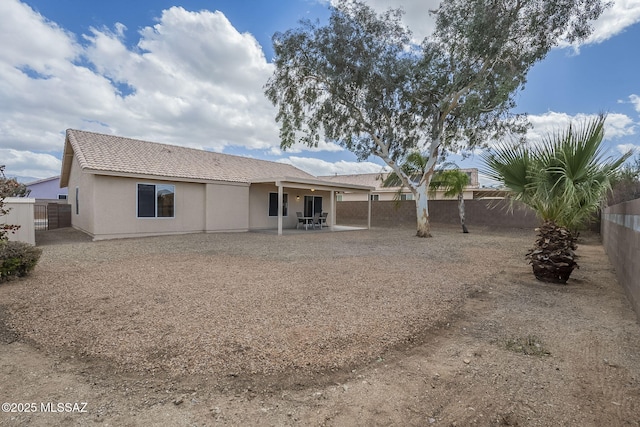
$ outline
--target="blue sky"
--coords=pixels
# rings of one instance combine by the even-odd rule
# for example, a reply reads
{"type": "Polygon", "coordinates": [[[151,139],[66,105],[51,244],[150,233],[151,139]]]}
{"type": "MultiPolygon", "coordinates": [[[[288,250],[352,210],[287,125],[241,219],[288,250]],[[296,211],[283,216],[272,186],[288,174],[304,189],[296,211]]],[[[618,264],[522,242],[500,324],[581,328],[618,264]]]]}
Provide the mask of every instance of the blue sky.
{"type": "MultiPolygon", "coordinates": [[[[264,97],[262,88],[272,72],[271,34],[297,26],[300,18],[325,19],[328,15],[327,0],[234,1],[230,0],[149,0],[96,2],[83,0],[1,0],[0,5],[0,109],[0,164],[5,164],[7,174],[25,181],[59,175],[65,128],[82,129],[290,163],[316,175],[379,172],[384,164],[374,157],[358,163],[353,155],[332,143],[322,143],[316,150],[299,146],[284,152],[280,151],[274,107],[264,97]]],[[[581,46],[556,48],[530,72],[525,90],[518,94],[516,112],[528,112],[533,128],[529,135],[532,140],[565,126],[570,120],[581,120],[602,111],[608,113],[606,147],[611,156],[630,149],[640,149],[640,24],[640,0],[619,0],[594,24],[594,35],[581,46]]],[[[401,6],[407,11],[405,21],[418,40],[429,34],[434,23],[426,11],[437,6],[436,0],[366,0],[377,10],[401,6]]],[[[455,155],[450,158],[463,167],[480,166],[477,156],[463,161],[455,155]]]]}

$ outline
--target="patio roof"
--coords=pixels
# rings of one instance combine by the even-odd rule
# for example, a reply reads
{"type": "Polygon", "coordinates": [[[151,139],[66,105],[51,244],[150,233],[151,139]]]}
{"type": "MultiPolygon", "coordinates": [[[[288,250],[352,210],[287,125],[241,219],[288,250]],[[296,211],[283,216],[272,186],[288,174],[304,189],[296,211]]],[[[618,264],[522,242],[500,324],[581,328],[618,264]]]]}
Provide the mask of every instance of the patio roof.
{"type": "Polygon", "coordinates": [[[285,176],[283,177],[267,178],[255,179],[250,181],[250,184],[267,183],[273,183],[277,186],[281,185],[288,188],[310,189],[320,191],[329,191],[342,192],[346,191],[353,192],[370,192],[374,190],[374,187],[361,185],[351,184],[339,182],[332,182],[321,179],[311,179],[296,177],[285,176]]]}
{"type": "MultiPolygon", "coordinates": [[[[371,193],[375,187],[337,182],[331,182],[320,179],[312,179],[296,177],[280,177],[278,178],[264,178],[251,180],[249,184],[268,183],[273,183],[278,189],[278,206],[283,206],[283,188],[289,188],[308,189],[312,191],[327,191],[331,192],[330,202],[331,222],[330,227],[335,226],[335,199],[334,194],[338,192],[360,192],[371,193]]],[[[283,235],[283,214],[282,209],[278,209],[278,235],[283,235]]],[[[370,228],[371,220],[371,197],[368,197],[368,215],[367,228],[370,228]]]]}

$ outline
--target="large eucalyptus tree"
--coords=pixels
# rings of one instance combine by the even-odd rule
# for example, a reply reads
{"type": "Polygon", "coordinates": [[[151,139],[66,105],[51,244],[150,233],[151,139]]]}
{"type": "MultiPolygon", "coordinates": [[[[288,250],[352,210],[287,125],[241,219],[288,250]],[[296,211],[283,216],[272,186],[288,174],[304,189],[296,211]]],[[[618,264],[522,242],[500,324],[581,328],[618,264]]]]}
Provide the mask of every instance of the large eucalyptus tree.
{"type": "Polygon", "coordinates": [[[411,34],[401,21],[401,10],[391,10],[379,15],[363,2],[356,0],[339,0],[333,8],[327,25],[305,21],[297,28],[273,35],[275,72],[265,87],[265,94],[278,108],[276,120],[281,123],[281,148],[286,149],[298,142],[315,147],[322,137],[337,142],[363,160],[373,155],[381,158],[411,190],[416,201],[417,236],[430,237],[427,190],[437,162],[449,150],[478,146],[509,131],[524,131],[524,122],[509,112],[515,105],[515,95],[524,85],[528,71],[562,40],[575,41],[586,37],[591,31],[589,22],[600,15],[604,6],[601,0],[446,0],[436,11],[436,30],[418,46],[412,43],[411,34]],[[422,176],[412,181],[401,168],[408,154],[417,150],[429,159],[422,176]]]}

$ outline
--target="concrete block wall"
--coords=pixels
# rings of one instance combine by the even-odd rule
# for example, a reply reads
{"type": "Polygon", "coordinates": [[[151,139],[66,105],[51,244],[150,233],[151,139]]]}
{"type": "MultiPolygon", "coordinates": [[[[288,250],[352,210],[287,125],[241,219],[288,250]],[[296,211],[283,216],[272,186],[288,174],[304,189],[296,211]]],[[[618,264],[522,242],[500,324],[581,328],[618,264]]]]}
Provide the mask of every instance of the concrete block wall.
{"type": "MultiPolygon", "coordinates": [[[[465,203],[466,223],[468,227],[477,226],[493,226],[519,228],[534,228],[539,225],[539,221],[531,209],[521,204],[516,204],[512,212],[508,211],[506,202],[502,200],[467,200],[465,203]]],[[[416,224],[416,214],[415,201],[372,201],[372,226],[376,227],[403,226],[412,226],[416,224]]],[[[336,219],[338,224],[365,225],[367,216],[367,201],[362,201],[338,202],[336,206],[336,219]]],[[[434,223],[459,224],[458,204],[457,200],[431,200],[429,204],[430,221],[434,223]]]]}
{"type": "Polygon", "coordinates": [[[604,249],[608,256],[611,263],[615,269],[618,280],[625,290],[637,314],[640,318],[640,198],[632,201],[622,203],[608,207],[603,211],[601,223],[601,233],[604,249]]]}

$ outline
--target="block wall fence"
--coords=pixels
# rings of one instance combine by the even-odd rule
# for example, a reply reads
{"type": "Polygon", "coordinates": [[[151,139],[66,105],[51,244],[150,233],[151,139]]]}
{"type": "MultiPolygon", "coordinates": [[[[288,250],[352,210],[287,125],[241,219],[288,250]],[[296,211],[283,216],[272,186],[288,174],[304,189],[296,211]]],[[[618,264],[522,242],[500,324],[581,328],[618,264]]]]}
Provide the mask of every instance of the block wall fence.
{"type": "Polygon", "coordinates": [[[626,292],[637,315],[640,319],[640,198],[632,201],[622,203],[608,207],[603,212],[601,222],[601,233],[604,249],[607,254],[612,265],[615,269],[618,280],[626,292]]]}
{"type": "MultiPolygon", "coordinates": [[[[533,210],[522,204],[515,204],[512,213],[508,208],[507,202],[503,200],[467,200],[465,203],[466,223],[472,232],[472,226],[490,226],[520,228],[536,228],[539,223],[533,210]]],[[[372,227],[411,226],[416,225],[416,212],[415,201],[372,201],[372,227]]],[[[336,220],[338,224],[351,225],[366,225],[367,213],[368,206],[366,201],[345,201],[336,203],[336,220]]],[[[459,224],[458,204],[457,200],[434,200],[429,202],[430,222],[448,224],[459,224]]]]}

